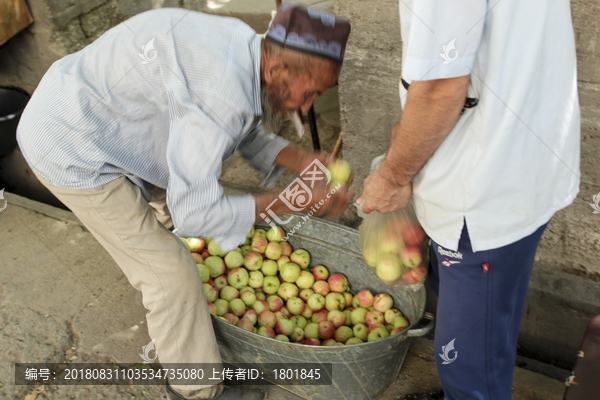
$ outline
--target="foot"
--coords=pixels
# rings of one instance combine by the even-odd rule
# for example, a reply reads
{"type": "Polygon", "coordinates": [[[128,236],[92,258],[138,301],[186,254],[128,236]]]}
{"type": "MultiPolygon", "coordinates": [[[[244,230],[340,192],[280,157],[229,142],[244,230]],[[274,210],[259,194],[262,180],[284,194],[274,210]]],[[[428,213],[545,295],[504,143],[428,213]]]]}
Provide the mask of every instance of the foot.
{"type": "MultiPolygon", "coordinates": [[[[217,396],[208,400],[265,400],[267,396],[266,392],[259,388],[254,388],[242,386],[224,386],[224,390],[217,396]]],[[[167,398],[170,400],[190,400],[178,394],[167,384],[166,386],[167,394],[167,398]]]]}

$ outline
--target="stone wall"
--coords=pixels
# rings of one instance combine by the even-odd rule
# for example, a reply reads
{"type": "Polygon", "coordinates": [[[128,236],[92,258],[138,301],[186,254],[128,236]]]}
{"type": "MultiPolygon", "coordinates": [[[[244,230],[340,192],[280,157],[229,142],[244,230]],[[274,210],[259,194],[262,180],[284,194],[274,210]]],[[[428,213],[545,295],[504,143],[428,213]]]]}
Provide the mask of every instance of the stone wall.
{"type": "MultiPolygon", "coordinates": [[[[574,360],[574,355],[589,320],[600,308],[600,214],[594,214],[590,204],[593,195],[600,191],[600,0],[587,1],[573,0],[571,4],[577,49],[579,80],[579,93],[582,117],[581,142],[581,183],[580,194],[572,205],[556,214],[545,233],[538,250],[521,338],[521,344],[530,350],[529,354],[542,355],[546,360],[567,364],[574,360]],[[588,292],[591,286],[596,292],[588,292]]],[[[401,70],[401,47],[398,0],[334,0],[335,12],[350,19],[352,24],[351,38],[346,53],[339,89],[342,130],[344,134],[344,156],[352,165],[355,174],[356,196],[362,192],[362,182],[368,174],[370,161],[387,150],[390,130],[398,120],[400,113],[398,86],[401,70]]]]}

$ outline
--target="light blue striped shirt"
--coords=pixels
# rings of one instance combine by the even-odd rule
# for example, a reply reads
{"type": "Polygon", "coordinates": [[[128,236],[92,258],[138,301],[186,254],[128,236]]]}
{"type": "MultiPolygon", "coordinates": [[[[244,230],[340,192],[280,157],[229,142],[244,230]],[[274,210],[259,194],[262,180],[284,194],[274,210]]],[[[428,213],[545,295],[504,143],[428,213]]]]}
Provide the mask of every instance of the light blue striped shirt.
{"type": "Polygon", "coordinates": [[[148,190],[157,187],[167,188],[167,201],[176,228],[185,236],[212,236],[225,251],[242,243],[255,220],[255,203],[252,196],[225,196],[218,182],[223,163],[238,149],[253,166],[267,175],[270,181],[280,175],[273,164],[276,155],[290,143],[281,138],[266,134],[260,125],[262,114],[260,99],[261,38],[248,26],[237,19],[218,17],[181,9],[159,9],[140,14],[111,29],[89,46],[54,63],[40,83],[23,114],[18,129],[18,139],[22,152],[31,167],[55,186],[72,189],[86,189],[100,186],[124,175],[141,188],[143,196],[150,201],[148,190]]]}

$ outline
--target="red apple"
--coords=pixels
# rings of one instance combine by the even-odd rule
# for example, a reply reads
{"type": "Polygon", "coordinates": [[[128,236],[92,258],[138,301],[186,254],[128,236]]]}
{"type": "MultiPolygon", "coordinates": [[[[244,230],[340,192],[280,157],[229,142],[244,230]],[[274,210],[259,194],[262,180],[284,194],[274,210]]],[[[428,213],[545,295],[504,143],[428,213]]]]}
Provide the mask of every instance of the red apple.
{"type": "Polygon", "coordinates": [[[216,277],[213,281],[213,287],[218,291],[219,291],[223,288],[228,285],[228,283],[225,275],[223,275],[216,277]]]}
{"type": "Polygon", "coordinates": [[[277,321],[277,319],[275,313],[268,310],[265,310],[259,314],[257,319],[259,326],[267,326],[273,328],[274,328],[277,321]]]}
{"type": "Polygon", "coordinates": [[[341,274],[332,274],[327,281],[329,285],[331,291],[340,293],[348,291],[349,287],[347,278],[341,274]]]}
{"type": "Polygon", "coordinates": [[[257,332],[259,335],[271,338],[275,338],[276,334],[274,330],[271,327],[267,326],[262,326],[258,328],[258,332],[257,332]]]}
{"type": "Polygon", "coordinates": [[[284,304],[282,299],[280,297],[276,296],[272,296],[266,299],[269,306],[269,310],[273,312],[275,312],[280,311],[284,304]]]}
{"type": "Polygon", "coordinates": [[[390,336],[393,335],[397,334],[405,330],[407,328],[403,328],[399,327],[398,328],[394,328],[390,333],[390,336]]]}
{"type": "Polygon", "coordinates": [[[313,289],[315,293],[325,296],[330,292],[330,288],[328,283],[325,281],[316,281],[313,285],[312,289],[313,289]]]}
{"type": "Polygon", "coordinates": [[[335,330],[333,324],[329,321],[323,321],[319,323],[319,337],[324,340],[326,340],[332,338],[334,334],[335,330]]]}
{"type": "Polygon", "coordinates": [[[203,283],[203,287],[206,299],[209,302],[214,302],[218,297],[218,291],[212,286],[207,283],[203,283]]]}
{"type": "Polygon", "coordinates": [[[304,302],[308,302],[308,300],[313,293],[314,295],[314,291],[311,289],[302,289],[299,294],[298,297],[300,297],[304,302]]]}
{"type": "Polygon", "coordinates": [[[266,239],[260,236],[256,236],[252,241],[251,248],[253,252],[258,252],[256,253],[264,254],[267,247],[268,243],[266,239]]]}
{"type": "Polygon", "coordinates": [[[256,300],[252,307],[256,312],[258,315],[262,313],[263,311],[268,310],[269,310],[269,306],[267,302],[263,300],[256,300]]]}
{"type": "Polygon", "coordinates": [[[202,256],[200,254],[196,253],[191,253],[191,254],[194,259],[197,265],[198,264],[203,264],[204,260],[202,256]]]}
{"type": "Polygon", "coordinates": [[[254,332],[254,327],[252,323],[252,322],[245,318],[241,318],[235,325],[250,332],[254,332]]]}
{"type": "Polygon", "coordinates": [[[365,317],[366,323],[369,326],[373,324],[374,323],[379,323],[383,324],[384,320],[384,316],[383,313],[377,310],[372,310],[367,313],[365,317]]]}
{"type": "Polygon", "coordinates": [[[356,296],[358,303],[361,307],[367,308],[372,306],[373,304],[373,299],[374,297],[370,291],[366,289],[364,289],[359,292],[356,296]]]}
{"type": "Polygon", "coordinates": [[[311,321],[317,323],[319,323],[327,320],[327,316],[329,312],[326,310],[324,309],[317,312],[314,312],[311,318],[311,321]]]}
{"type": "Polygon", "coordinates": [[[281,242],[282,248],[282,256],[286,256],[289,257],[292,253],[292,248],[290,244],[284,241],[285,242],[281,242]]]}
{"type": "Polygon", "coordinates": [[[303,329],[302,329],[298,327],[294,327],[292,332],[289,337],[291,342],[297,343],[301,343],[304,339],[305,335],[303,329]]]}
{"type": "Polygon", "coordinates": [[[331,310],[327,316],[327,320],[331,322],[335,328],[338,328],[346,324],[346,316],[344,312],[339,310],[331,310]]]}
{"type": "Polygon", "coordinates": [[[223,315],[223,316],[227,321],[234,325],[238,322],[239,318],[233,314],[231,313],[227,313],[223,315]]]}
{"type": "Polygon", "coordinates": [[[320,346],[321,344],[320,340],[319,340],[315,338],[307,338],[304,343],[305,345],[309,345],[320,346]]]}
{"type": "Polygon", "coordinates": [[[204,250],[201,254],[202,258],[205,260],[209,257],[211,256],[209,252],[207,251],[209,250],[204,250]]]}
{"type": "Polygon", "coordinates": [[[248,253],[247,253],[245,257],[244,258],[244,265],[248,270],[252,271],[261,269],[263,262],[262,256],[258,253],[253,251],[248,253]]]}
{"type": "Polygon", "coordinates": [[[411,223],[404,229],[402,233],[402,237],[406,245],[420,245],[424,240],[426,235],[424,231],[420,225],[416,223],[411,223]]]}
{"type": "Polygon", "coordinates": [[[252,324],[253,325],[255,325],[257,322],[257,314],[255,310],[251,309],[247,309],[242,316],[242,318],[249,320],[252,324]]]}
{"type": "Polygon", "coordinates": [[[424,281],[427,270],[423,264],[420,265],[405,272],[402,276],[402,277],[407,283],[412,284],[418,283],[424,281]]]}
{"type": "Polygon", "coordinates": [[[374,308],[379,311],[383,313],[385,313],[385,312],[393,307],[393,299],[388,294],[382,293],[381,294],[377,294],[374,298],[373,303],[374,308]]]}
{"type": "Polygon", "coordinates": [[[293,315],[286,306],[283,306],[280,311],[284,316],[285,318],[290,319],[294,316],[293,315]]]}
{"type": "Polygon", "coordinates": [[[208,302],[208,305],[209,313],[213,315],[217,316],[217,310],[215,304],[211,302],[208,302]]]}
{"type": "Polygon", "coordinates": [[[322,265],[318,265],[312,269],[312,272],[315,279],[315,281],[325,281],[327,280],[329,276],[329,272],[326,267],[322,265]]]}
{"type": "Polygon", "coordinates": [[[297,264],[301,269],[307,269],[310,263],[310,256],[308,252],[303,249],[299,249],[295,251],[290,255],[290,261],[293,263],[297,264]]]}
{"type": "Polygon", "coordinates": [[[205,243],[203,239],[199,238],[187,238],[188,249],[193,253],[202,253],[205,247],[205,243]]]}
{"type": "Polygon", "coordinates": [[[402,251],[400,255],[400,260],[406,267],[413,268],[421,264],[422,258],[422,252],[418,246],[409,246],[402,251]]]}
{"type": "Polygon", "coordinates": [[[368,333],[370,333],[374,330],[378,328],[386,328],[384,327],[386,326],[381,323],[373,323],[368,326],[368,333]]]}

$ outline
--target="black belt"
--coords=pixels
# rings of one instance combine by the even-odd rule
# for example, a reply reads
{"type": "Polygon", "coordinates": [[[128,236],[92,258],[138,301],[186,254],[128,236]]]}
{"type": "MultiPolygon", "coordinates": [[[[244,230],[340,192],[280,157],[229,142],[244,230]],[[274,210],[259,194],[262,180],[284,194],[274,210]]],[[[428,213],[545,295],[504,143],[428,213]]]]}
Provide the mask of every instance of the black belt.
{"type": "MultiPolygon", "coordinates": [[[[465,104],[461,112],[461,116],[464,113],[465,109],[475,107],[478,103],[479,99],[467,97],[466,100],[465,104]]],[[[408,91],[410,84],[405,81],[405,80],[401,78],[401,81],[404,88],[408,91]]]]}

